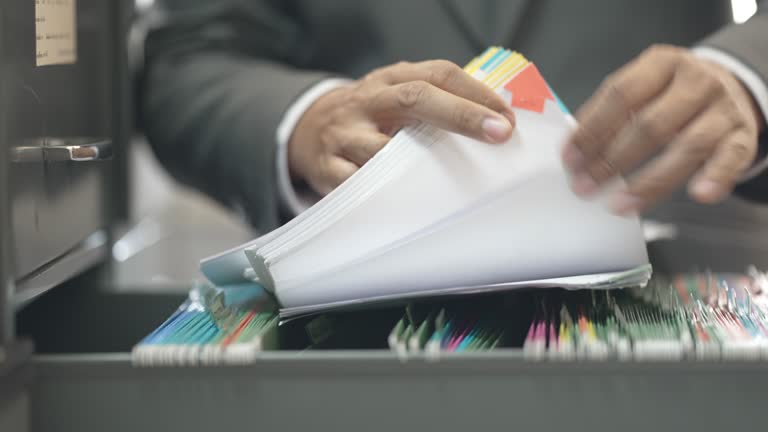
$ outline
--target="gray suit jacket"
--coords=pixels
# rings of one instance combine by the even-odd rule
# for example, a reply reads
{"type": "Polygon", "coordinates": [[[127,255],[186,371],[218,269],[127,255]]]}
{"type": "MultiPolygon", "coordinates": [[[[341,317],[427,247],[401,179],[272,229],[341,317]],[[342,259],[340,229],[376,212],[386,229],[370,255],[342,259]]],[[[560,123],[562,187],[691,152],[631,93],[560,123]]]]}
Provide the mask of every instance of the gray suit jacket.
{"type": "MultiPolygon", "coordinates": [[[[171,172],[228,205],[243,207],[257,229],[268,230],[280,223],[275,184],[275,131],[281,116],[294,99],[315,82],[331,75],[358,77],[376,67],[401,60],[448,59],[462,65],[492,43],[520,51],[535,62],[566,104],[575,109],[594,91],[604,77],[653,43],[668,43],[686,46],[701,43],[720,48],[743,60],[768,82],[768,2],[762,2],[760,14],[744,25],[732,26],[729,0],[421,0],[157,0],[161,18],[146,39],[145,64],[140,82],[141,125],[161,160],[171,172]]],[[[737,226],[768,225],[768,215],[762,209],[737,203],[706,210],[709,220],[724,220],[737,226]]],[[[699,208],[681,199],[660,208],[658,217],[702,219],[699,208]]]]}

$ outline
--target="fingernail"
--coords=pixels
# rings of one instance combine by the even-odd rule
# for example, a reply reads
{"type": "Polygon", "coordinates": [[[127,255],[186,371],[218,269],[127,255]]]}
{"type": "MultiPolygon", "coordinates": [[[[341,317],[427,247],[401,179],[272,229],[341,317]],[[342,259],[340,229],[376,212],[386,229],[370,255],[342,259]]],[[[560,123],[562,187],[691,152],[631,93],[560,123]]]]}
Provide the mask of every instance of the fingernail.
{"type": "Polygon", "coordinates": [[[610,204],[611,210],[616,214],[622,216],[628,216],[637,212],[640,208],[642,204],[642,199],[634,195],[626,193],[619,193],[612,198],[610,204]]]}
{"type": "Polygon", "coordinates": [[[708,179],[704,179],[694,183],[692,191],[696,198],[708,202],[713,202],[718,200],[726,193],[726,189],[719,183],[708,179]]]}
{"type": "Polygon", "coordinates": [[[565,146],[563,153],[563,160],[565,164],[569,169],[574,170],[584,165],[585,158],[581,150],[577,148],[575,144],[569,142],[565,146]]]}
{"type": "Polygon", "coordinates": [[[484,132],[492,141],[499,142],[505,141],[508,138],[512,131],[512,125],[506,120],[498,119],[500,118],[489,117],[484,120],[482,124],[482,128],[484,132]]]}
{"type": "Polygon", "coordinates": [[[596,181],[587,173],[581,173],[576,175],[573,179],[572,184],[572,188],[575,193],[579,195],[584,196],[590,195],[597,191],[598,185],[596,181]]]}

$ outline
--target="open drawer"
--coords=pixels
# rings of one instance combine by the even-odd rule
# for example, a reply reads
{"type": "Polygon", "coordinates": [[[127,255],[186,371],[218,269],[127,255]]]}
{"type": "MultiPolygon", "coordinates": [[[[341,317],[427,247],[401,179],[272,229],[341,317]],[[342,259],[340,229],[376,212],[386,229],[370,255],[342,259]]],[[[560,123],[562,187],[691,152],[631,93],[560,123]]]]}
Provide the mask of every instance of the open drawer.
{"type": "Polygon", "coordinates": [[[167,368],[141,369],[131,367],[127,354],[40,356],[35,361],[38,377],[33,393],[33,430],[92,431],[172,430],[189,431],[238,430],[243,427],[287,431],[316,430],[363,430],[367,431],[422,430],[466,431],[476,427],[511,430],[698,430],[702,431],[757,430],[764,419],[764,393],[768,380],[768,365],[761,363],[538,363],[525,361],[518,351],[444,357],[435,363],[413,358],[403,363],[388,352],[282,352],[267,354],[254,365],[246,367],[167,368]]]}
{"type": "Polygon", "coordinates": [[[663,429],[721,431],[731,429],[755,430],[763,419],[765,390],[768,386],[768,362],[708,362],[530,361],[518,348],[479,353],[443,355],[436,359],[413,356],[403,359],[385,349],[288,350],[262,353],[254,364],[247,366],[133,368],[128,352],[135,343],[165,319],[183,299],[183,294],[156,295],[106,292],[82,287],[77,279],[37,300],[19,315],[20,331],[36,339],[39,353],[32,362],[36,378],[31,390],[32,430],[57,431],[93,431],[176,430],[189,431],[238,430],[245,427],[286,431],[320,429],[380,431],[403,430],[464,431],[477,426],[521,430],[608,430],[643,431],[663,429]]]}

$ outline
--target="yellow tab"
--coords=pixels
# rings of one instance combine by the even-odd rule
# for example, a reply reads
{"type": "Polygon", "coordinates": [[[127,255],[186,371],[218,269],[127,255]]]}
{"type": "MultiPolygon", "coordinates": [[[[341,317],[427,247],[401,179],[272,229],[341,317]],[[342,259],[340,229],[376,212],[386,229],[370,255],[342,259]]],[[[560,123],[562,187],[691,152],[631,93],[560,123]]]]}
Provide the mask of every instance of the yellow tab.
{"type": "Polygon", "coordinates": [[[472,74],[495,54],[499,51],[499,47],[492,47],[486,51],[473,66],[472,68],[468,68],[467,71],[468,73],[472,74]]]}
{"type": "Polygon", "coordinates": [[[521,54],[516,54],[511,56],[504,62],[486,78],[487,85],[494,89],[504,82],[515,73],[524,68],[529,62],[521,54]]]}
{"type": "Polygon", "coordinates": [[[498,76],[506,69],[512,64],[518,62],[520,57],[518,53],[513,53],[493,70],[489,72],[486,78],[486,83],[490,85],[495,79],[493,78],[498,76]]]}
{"type": "Polygon", "coordinates": [[[512,65],[506,70],[501,74],[496,77],[494,77],[494,81],[489,84],[495,89],[507,82],[514,76],[517,74],[531,63],[524,61],[516,64],[512,65]]]}

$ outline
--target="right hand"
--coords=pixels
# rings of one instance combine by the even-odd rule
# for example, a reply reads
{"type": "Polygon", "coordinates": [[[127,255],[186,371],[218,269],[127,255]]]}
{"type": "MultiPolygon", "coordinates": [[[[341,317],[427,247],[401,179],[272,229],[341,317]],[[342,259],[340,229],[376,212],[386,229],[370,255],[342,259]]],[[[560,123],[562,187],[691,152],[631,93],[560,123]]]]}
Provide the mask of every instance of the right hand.
{"type": "Polygon", "coordinates": [[[325,195],[342,183],[371,158],[390,140],[391,136],[404,126],[423,122],[488,143],[500,143],[510,139],[515,123],[514,113],[501,97],[480,81],[472,77],[456,65],[447,61],[438,60],[418,63],[400,63],[376,70],[359,80],[323,95],[305,112],[293,132],[288,144],[288,160],[291,177],[296,180],[303,180],[319,193],[325,195]]]}

